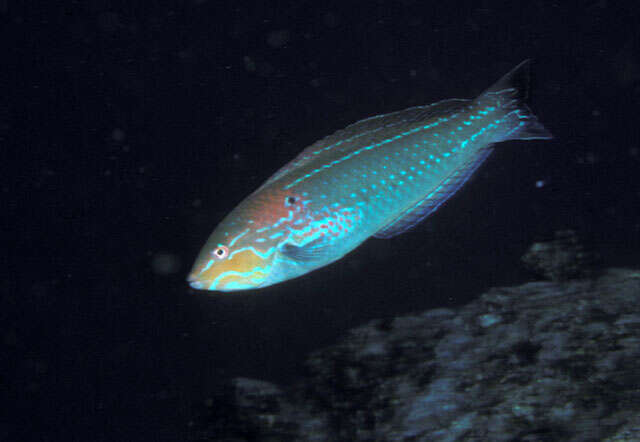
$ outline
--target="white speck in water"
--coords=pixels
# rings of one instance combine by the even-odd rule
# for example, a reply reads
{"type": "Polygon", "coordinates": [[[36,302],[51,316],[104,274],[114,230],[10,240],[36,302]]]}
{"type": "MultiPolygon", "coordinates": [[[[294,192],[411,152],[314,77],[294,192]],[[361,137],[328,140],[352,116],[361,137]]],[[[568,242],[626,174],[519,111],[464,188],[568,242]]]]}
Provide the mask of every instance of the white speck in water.
{"type": "Polygon", "coordinates": [[[288,42],[290,38],[290,34],[288,30],[276,30],[278,31],[273,31],[268,34],[267,38],[267,42],[271,47],[276,48],[280,48],[284,46],[288,42]]]}
{"type": "Polygon", "coordinates": [[[123,141],[125,137],[125,133],[122,129],[118,128],[114,128],[116,129],[113,129],[111,136],[113,140],[117,142],[121,142],[123,141]]]}
{"type": "Polygon", "coordinates": [[[253,72],[256,70],[256,66],[255,62],[252,58],[247,55],[243,57],[243,60],[245,68],[248,72],[253,72]]]}
{"type": "Polygon", "coordinates": [[[175,255],[170,253],[164,252],[160,252],[153,255],[151,262],[151,266],[153,271],[158,275],[164,275],[164,276],[176,273],[180,267],[180,262],[179,258],[175,255]]]}

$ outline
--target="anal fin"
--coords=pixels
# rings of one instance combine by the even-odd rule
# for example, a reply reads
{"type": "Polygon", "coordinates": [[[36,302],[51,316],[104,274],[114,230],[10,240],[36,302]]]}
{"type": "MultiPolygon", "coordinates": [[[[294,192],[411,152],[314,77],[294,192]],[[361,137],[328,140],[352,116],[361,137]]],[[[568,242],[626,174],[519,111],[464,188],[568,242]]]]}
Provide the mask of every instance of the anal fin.
{"type": "Polygon", "coordinates": [[[375,238],[390,238],[398,235],[410,229],[434,212],[463,186],[492,152],[492,148],[487,148],[480,151],[470,162],[456,170],[422,200],[409,209],[404,212],[390,223],[374,234],[375,238]]]}

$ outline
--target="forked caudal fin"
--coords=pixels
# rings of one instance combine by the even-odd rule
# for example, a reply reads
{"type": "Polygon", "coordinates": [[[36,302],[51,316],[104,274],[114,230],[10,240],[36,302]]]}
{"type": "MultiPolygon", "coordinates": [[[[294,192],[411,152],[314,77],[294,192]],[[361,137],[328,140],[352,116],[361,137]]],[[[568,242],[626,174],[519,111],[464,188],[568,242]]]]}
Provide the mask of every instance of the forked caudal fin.
{"type": "Polygon", "coordinates": [[[478,100],[494,95],[505,101],[504,109],[508,113],[508,117],[513,119],[513,129],[494,141],[498,142],[510,140],[516,140],[549,139],[553,138],[552,134],[541,124],[529,108],[526,103],[529,97],[530,81],[530,65],[531,61],[528,58],[513,69],[480,95],[478,100]]]}
{"type": "Polygon", "coordinates": [[[502,126],[507,129],[498,133],[485,148],[478,149],[477,154],[455,170],[448,176],[444,177],[441,183],[423,199],[413,206],[402,213],[391,222],[378,231],[374,236],[378,238],[390,238],[406,231],[434,212],[463,186],[490,154],[492,150],[491,145],[502,141],[513,140],[549,139],[553,136],[536,118],[526,104],[529,92],[530,75],[529,70],[530,60],[525,60],[479,96],[475,101],[484,101],[495,102],[503,111],[502,126]]]}

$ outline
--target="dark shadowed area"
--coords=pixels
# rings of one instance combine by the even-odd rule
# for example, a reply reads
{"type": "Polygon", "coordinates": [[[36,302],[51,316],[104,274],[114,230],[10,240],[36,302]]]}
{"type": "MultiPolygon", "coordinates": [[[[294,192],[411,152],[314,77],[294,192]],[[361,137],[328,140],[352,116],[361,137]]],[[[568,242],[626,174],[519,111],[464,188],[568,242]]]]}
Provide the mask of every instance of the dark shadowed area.
{"type": "Polygon", "coordinates": [[[640,101],[640,7],[631,2],[501,2],[493,1],[251,2],[199,0],[139,2],[102,0],[87,2],[0,3],[0,38],[5,48],[0,66],[0,156],[3,230],[0,288],[0,390],[6,399],[0,414],[0,441],[185,441],[198,409],[232,377],[256,378],[285,385],[302,376],[308,354],[334,343],[349,330],[377,318],[382,320],[434,308],[452,308],[467,304],[491,287],[522,284],[535,278],[519,260],[533,242],[554,238],[555,231],[572,229],[599,258],[599,265],[637,267],[640,260],[640,127],[637,120],[640,101]],[[300,278],[260,290],[233,294],[196,292],[184,280],[196,255],[215,226],[235,205],[307,145],[359,119],[445,99],[473,97],[527,57],[532,59],[532,108],[555,138],[551,141],[504,142],[463,190],[418,227],[391,240],[370,240],[338,262],[300,278]]]}

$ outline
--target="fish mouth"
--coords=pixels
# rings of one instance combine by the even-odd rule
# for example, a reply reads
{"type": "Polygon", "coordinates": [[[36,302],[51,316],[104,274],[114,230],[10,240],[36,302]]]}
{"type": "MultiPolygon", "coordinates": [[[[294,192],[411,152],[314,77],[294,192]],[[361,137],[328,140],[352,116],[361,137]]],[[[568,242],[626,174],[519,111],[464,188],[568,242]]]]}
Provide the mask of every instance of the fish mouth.
{"type": "Polygon", "coordinates": [[[257,283],[248,283],[235,281],[231,281],[220,284],[216,284],[209,280],[201,280],[195,273],[191,273],[187,278],[187,281],[191,288],[198,290],[226,292],[236,292],[250,290],[262,287],[264,283],[263,282],[257,283]]]}
{"type": "Polygon", "coordinates": [[[198,290],[204,290],[205,288],[204,284],[202,282],[198,281],[189,281],[189,284],[191,288],[198,290]]]}
{"type": "Polygon", "coordinates": [[[205,289],[205,286],[203,282],[199,280],[195,274],[193,273],[192,273],[188,275],[187,280],[191,288],[199,290],[201,290],[205,289]]]}

